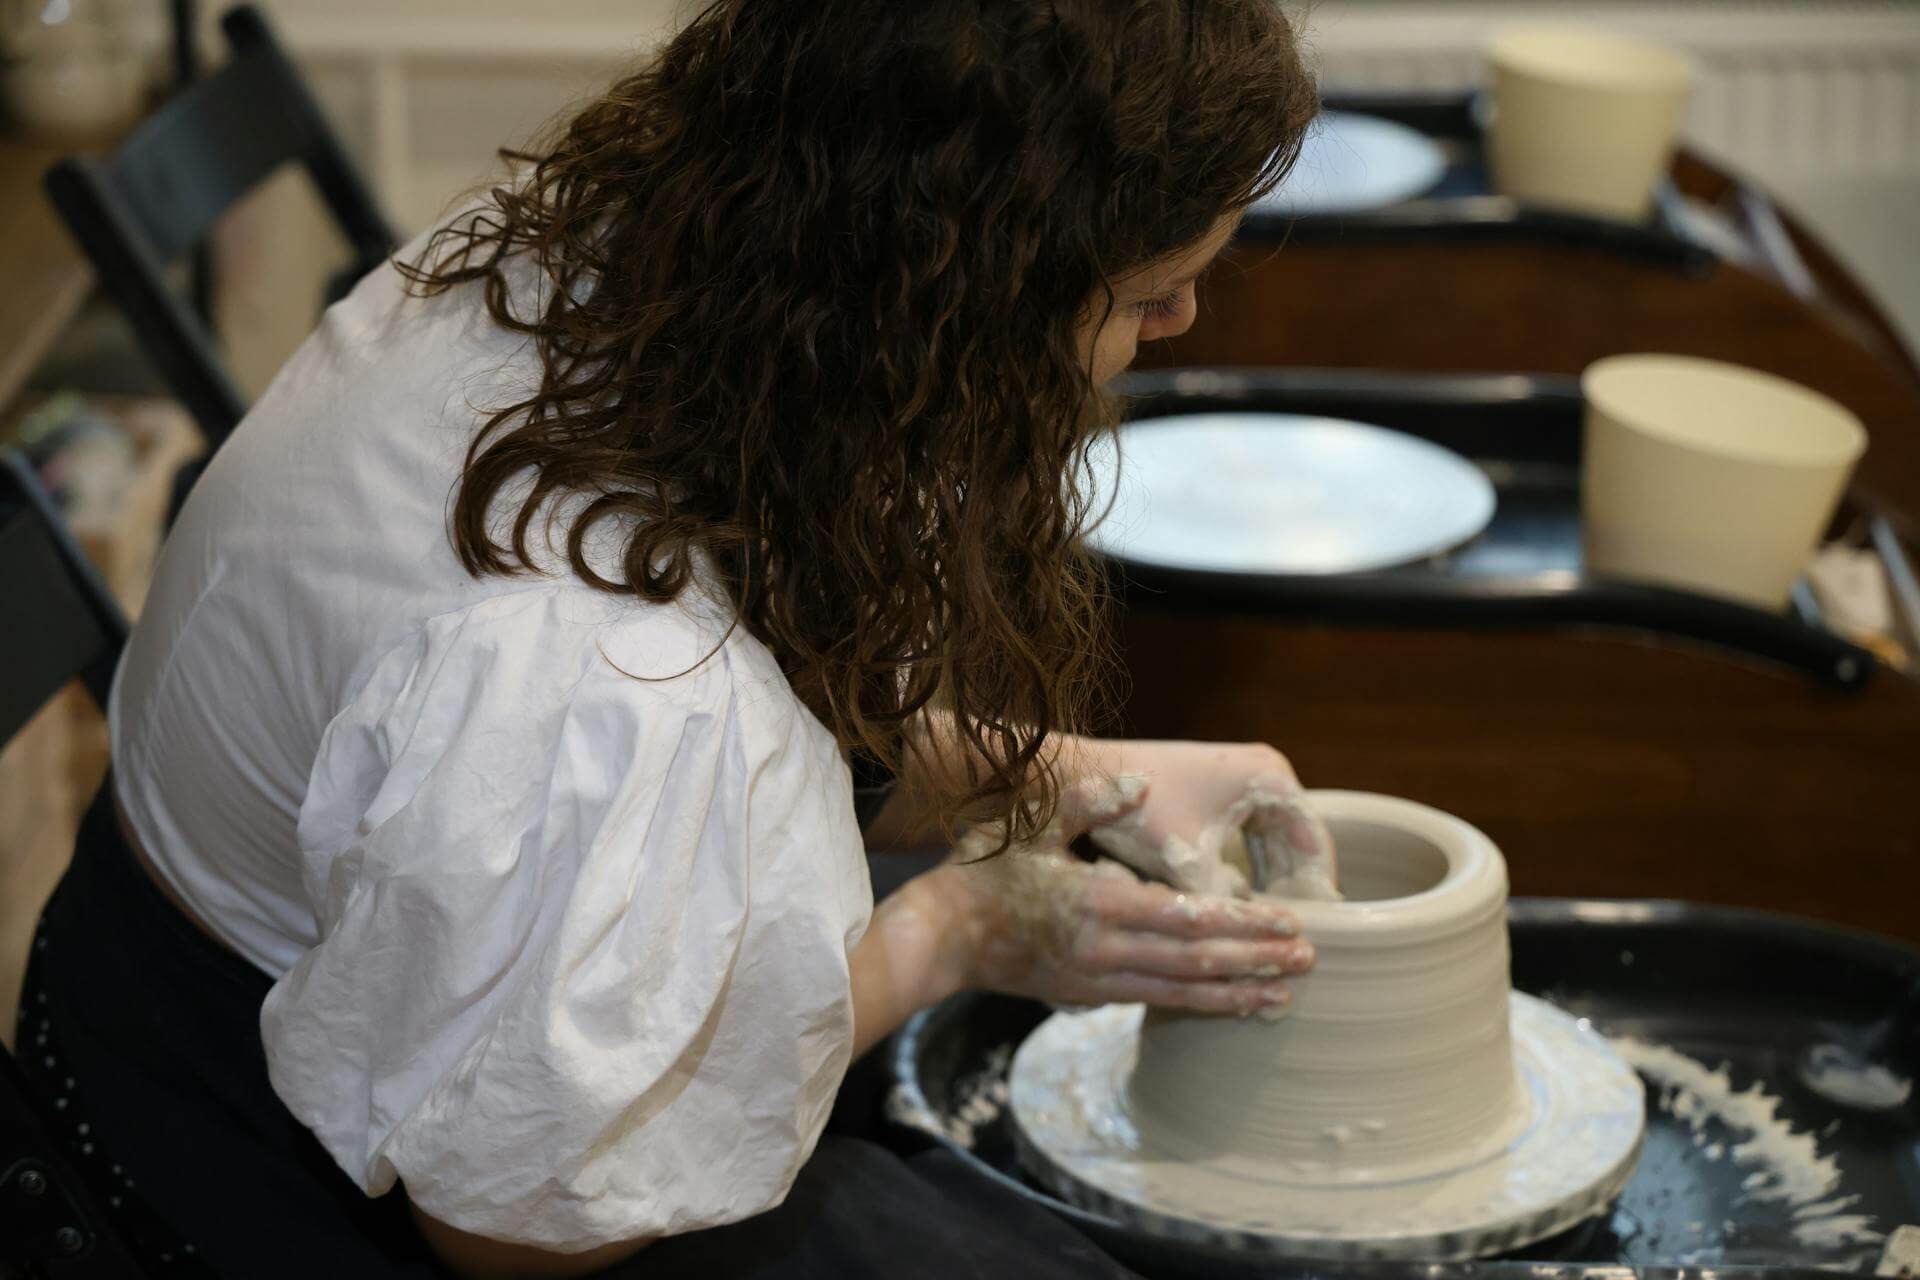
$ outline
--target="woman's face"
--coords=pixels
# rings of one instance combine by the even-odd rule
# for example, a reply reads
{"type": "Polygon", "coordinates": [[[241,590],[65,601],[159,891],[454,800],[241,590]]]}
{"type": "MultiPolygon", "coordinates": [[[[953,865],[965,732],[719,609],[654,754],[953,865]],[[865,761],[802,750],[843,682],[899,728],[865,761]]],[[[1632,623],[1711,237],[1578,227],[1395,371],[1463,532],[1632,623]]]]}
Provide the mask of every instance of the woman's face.
{"type": "Polygon", "coordinates": [[[1089,316],[1083,320],[1080,333],[1082,356],[1090,362],[1096,386],[1103,386],[1130,366],[1140,342],[1176,336],[1188,330],[1196,316],[1197,278],[1231,239],[1241,217],[1240,210],[1222,218],[1205,238],[1191,248],[1113,282],[1115,297],[1112,312],[1096,333],[1093,324],[1104,308],[1104,298],[1091,300],[1089,316]]]}

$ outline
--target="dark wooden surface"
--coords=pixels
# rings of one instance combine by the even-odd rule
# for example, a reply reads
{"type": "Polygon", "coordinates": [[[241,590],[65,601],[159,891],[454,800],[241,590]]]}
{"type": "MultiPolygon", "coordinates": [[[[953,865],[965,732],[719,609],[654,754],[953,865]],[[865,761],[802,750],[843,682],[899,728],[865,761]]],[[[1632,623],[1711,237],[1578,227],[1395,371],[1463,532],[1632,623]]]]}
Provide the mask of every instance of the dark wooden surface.
{"type": "MultiPolygon", "coordinates": [[[[1173,617],[1136,608],[1121,624],[1130,688],[1124,729],[1138,734],[1269,741],[1288,753],[1309,785],[1381,791],[1430,803],[1477,824],[1507,852],[1517,893],[1689,899],[1791,911],[1920,940],[1920,686],[1883,672],[1861,695],[1845,695],[1711,651],[1596,631],[1332,628],[1222,617],[1173,617]]],[[[1203,287],[1202,316],[1186,336],[1141,352],[1141,366],[1271,365],[1575,374],[1598,357],[1631,350],[1693,353],[1769,370],[1823,391],[1859,413],[1872,435],[1857,481],[1900,510],[1920,512],[1920,379],[1869,296],[1804,229],[1787,220],[1823,295],[1805,299],[1766,272],[1725,265],[1703,278],[1589,249],[1537,243],[1337,243],[1236,249],[1203,287]]],[[[1731,179],[1685,159],[1680,185],[1713,200],[1731,190],[1731,179]]]]}
{"type": "Polygon", "coordinates": [[[1139,367],[1276,365],[1373,368],[1399,371],[1528,372],[1576,374],[1602,356],[1638,351],[1686,354],[1725,360],[1773,372],[1823,392],[1859,414],[1871,441],[1856,476],[1860,484],[1905,510],[1920,509],[1920,387],[1835,321],[1771,280],[1728,264],[1703,279],[1589,250],[1532,243],[1231,249],[1209,278],[1200,317],[1186,336],[1142,350],[1139,367]]]}
{"type": "Polygon", "coordinates": [[[1307,785],[1383,792],[1431,804],[1474,823],[1504,849],[1516,894],[1689,899],[1790,911],[1920,940],[1920,686],[1887,677],[1859,697],[1828,692],[1805,679],[1733,660],[1719,653],[1604,632],[1335,629],[1242,619],[1172,617],[1135,611],[1122,624],[1122,647],[1131,687],[1124,730],[1139,735],[1271,742],[1289,755],[1307,785]]]}
{"type": "Polygon", "coordinates": [[[69,149],[0,138],[0,407],[11,402],[37,364],[83,303],[94,281],[91,268],[61,225],[41,190],[41,177],[48,165],[69,149]]]}

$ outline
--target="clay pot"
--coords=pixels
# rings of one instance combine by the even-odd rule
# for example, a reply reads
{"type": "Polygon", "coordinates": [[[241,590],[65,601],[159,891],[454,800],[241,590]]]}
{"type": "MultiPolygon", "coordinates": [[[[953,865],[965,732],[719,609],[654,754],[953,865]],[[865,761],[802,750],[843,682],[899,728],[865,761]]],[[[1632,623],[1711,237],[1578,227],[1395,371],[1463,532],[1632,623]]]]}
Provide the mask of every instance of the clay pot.
{"type": "Polygon", "coordinates": [[[1126,1087],[1128,1108],[1146,1146],[1179,1159],[1245,1156],[1329,1183],[1400,1180],[1466,1164],[1505,1147],[1528,1121],[1511,1042],[1505,863],[1494,843],[1466,822],[1412,801],[1357,792],[1319,791],[1310,798],[1336,839],[1344,901],[1292,904],[1319,956],[1314,970],[1296,980],[1293,1005],[1277,1021],[1150,1011],[1142,1023],[1137,1061],[1126,1087]]]}

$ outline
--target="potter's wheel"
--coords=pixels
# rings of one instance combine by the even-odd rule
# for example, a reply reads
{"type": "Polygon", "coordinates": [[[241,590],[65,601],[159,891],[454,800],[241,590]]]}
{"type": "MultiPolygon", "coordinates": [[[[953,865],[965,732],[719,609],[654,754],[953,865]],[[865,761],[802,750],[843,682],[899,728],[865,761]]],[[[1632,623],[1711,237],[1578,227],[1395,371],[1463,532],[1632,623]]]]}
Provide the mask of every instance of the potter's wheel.
{"type": "Polygon", "coordinates": [[[1836,1184],[1801,1204],[1760,1197],[1753,1181],[1769,1167],[1738,1151],[1747,1134],[1708,1117],[1656,1080],[1648,1090],[1646,1140],[1635,1171],[1611,1212],[1500,1259],[1469,1262],[1338,1262],[1294,1260],[1150,1232],[1135,1221],[1065,1201],[1020,1164],[1012,1117],[1004,1106],[1012,1053],[1051,1013],[1036,1001],[974,992],[958,996],[909,1020],[890,1053],[891,1091],[892,1140],[918,1151],[928,1143],[975,1174],[1060,1215],[1119,1261],[1159,1280],[1542,1280],[1618,1280],[1637,1271],[1676,1280],[1811,1280],[1835,1270],[1872,1272],[1887,1237],[1903,1223],[1920,1223],[1920,1185],[1913,1162],[1920,1151],[1920,1096],[1910,1097],[1903,1112],[1860,1111],[1806,1086],[1800,1068],[1805,1047],[1898,1031],[1891,1065],[1910,1080],[1920,1075],[1920,947],[1861,935],[1803,919],[1689,904],[1518,900],[1509,903],[1513,983],[1607,1032],[1676,1050],[1712,1069],[1728,1064],[1732,1085],[1779,1101],[1778,1120],[1810,1138],[1815,1158],[1831,1162],[1836,1184]],[[1866,1239],[1842,1238],[1819,1207],[1864,1221],[1866,1239]]]}
{"type": "Polygon", "coordinates": [[[1240,1156],[1156,1150],[1135,1128],[1125,1094],[1142,1013],[1138,1005],[1056,1014],[1032,1034],[1013,1059],[1010,1110],[1023,1164],[1044,1185],[1068,1202],[1159,1235],[1249,1253],[1352,1259],[1456,1259],[1509,1250],[1567,1229],[1605,1208],[1626,1184],[1641,1146],[1645,1103],[1639,1080],[1595,1032],[1543,1001],[1516,992],[1511,996],[1513,1041],[1520,1082],[1510,1113],[1485,1143],[1453,1165],[1391,1182],[1369,1181],[1363,1169],[1293,1168],[1240,1156]]]}

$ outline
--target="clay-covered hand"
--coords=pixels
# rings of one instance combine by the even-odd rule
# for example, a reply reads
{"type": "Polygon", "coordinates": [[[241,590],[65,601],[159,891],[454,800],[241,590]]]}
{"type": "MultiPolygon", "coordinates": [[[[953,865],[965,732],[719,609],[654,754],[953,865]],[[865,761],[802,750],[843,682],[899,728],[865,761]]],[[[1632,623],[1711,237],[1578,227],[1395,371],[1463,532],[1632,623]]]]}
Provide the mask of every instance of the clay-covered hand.
{"type": "Polygon", "coordinates": [[[1298,899],[1338,898],[1335,852],[1331,835],[1306,804],[1302,788],[1287,758],[1268,745],[1136,740],[1087,743],[1087,764],[1118,778],[1122,785],[1145,789],[1143,803],[1118,820],[1094,826],[1089,835],[1100,849],[1146,876],[1188,891],[1244,896],[1252,888],[1298,899]]]}
{"type": "Polygon", "coordinates": [[[1283,1008],[1291,997],[1284,979],[1311,966],[1314,953],[1291,914],[1276,904],[1183,892],[1139,880],[1122,866],[1077,859],[1066,845],[1096,825],[1121,821],[1140,804],[1140,790],[1087,779],[1066,788],[1057,818],[1041,838],[980,861],[998,842],[997,831],[983,830],[963,836],[950,860],[932,873],[957,927],[960,984],[1069,1004],[1136,1002],[1210,1012],[1252,1013],[1283,1008]]]}

